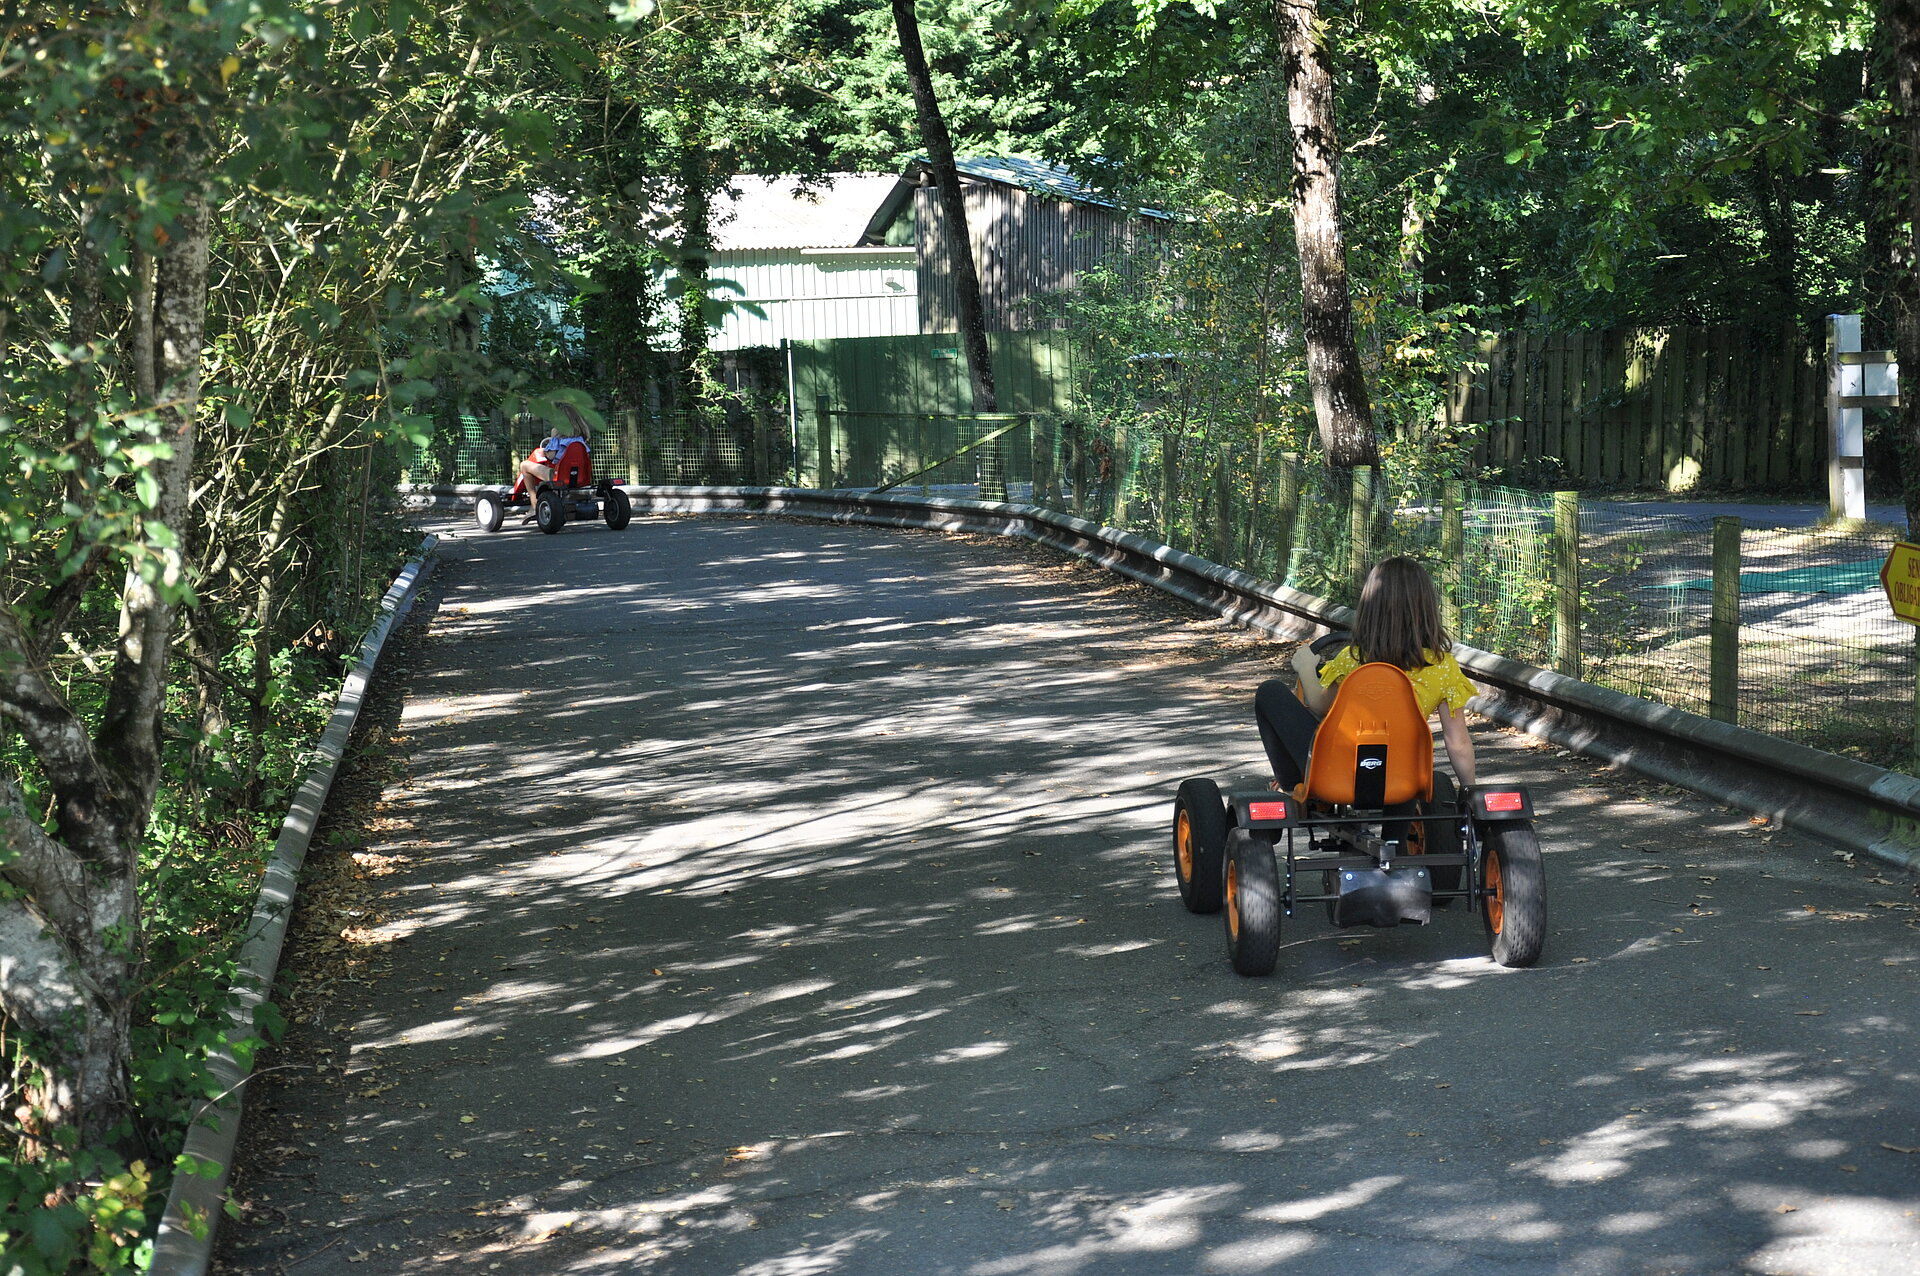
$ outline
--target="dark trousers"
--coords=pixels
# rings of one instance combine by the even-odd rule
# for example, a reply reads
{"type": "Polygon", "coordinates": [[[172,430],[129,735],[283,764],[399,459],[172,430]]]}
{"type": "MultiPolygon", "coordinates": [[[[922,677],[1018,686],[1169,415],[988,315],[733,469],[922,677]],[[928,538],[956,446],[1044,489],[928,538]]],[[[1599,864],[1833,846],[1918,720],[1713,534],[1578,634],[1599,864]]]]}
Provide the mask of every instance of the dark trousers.
{"type": "Polygon", "coordinates": [[[1284,789],[1290,790],[1304,779],[1314,736],[1320,721],[1297,698],[1291,678],[1272,678],[1259,685],[1255,698],[1255,714],[1260,736],[1275,777],[1284,789]]]}

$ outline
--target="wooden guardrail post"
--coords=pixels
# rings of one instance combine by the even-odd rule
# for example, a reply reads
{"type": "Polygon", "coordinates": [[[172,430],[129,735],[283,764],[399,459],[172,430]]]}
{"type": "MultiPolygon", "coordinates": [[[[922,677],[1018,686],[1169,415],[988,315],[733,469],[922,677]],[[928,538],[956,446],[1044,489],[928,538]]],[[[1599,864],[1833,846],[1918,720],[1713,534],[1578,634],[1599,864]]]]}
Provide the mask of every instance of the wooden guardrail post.
{"type": "Polygon", "coordinates": [[[1351,581],[1356,599],[1365,582],[1365,576],[1371,565],[1371,538],[1373,487],[1372,483],[1373,471],[1370,466],[1355,466],[1351,474],[1351,495],[1350,499],[1348,577],[1351,581]]]}
{"type": "Polygon", "coordinates": [[[1715,720],[1738,723],[1741,544],[1742,520],[1736,516],[1717,516],[1713,521],[1712,607],[1710,629],[1709,682],[1709,715],[1715,720]]]}
{"type": "Polygon", "coordinates": [[[1456,640],[1463,641],[1461,601],[1464,583],[1464,484],[1459,480],[1448,480],[1443,484],[1441,509],[1440,550],[1441,564],[1440,601],[1443,623],[1456,640]]]}
{"type": "Polygon", "coordinates": [[[1578,492],[1563,491],[1553,493],[1554,525],[1553,543],[1555,608],[1553,633],[1556,671],[1574,679],[1581,675],[1581,622],[1579,556],[1580,541],[1578,492]]]}
{"type": "Polygon", "coordinates": [[[1214,547],[1215,561],[1227,566],[1233,566],[1233,517],[1232,498],[1233,494],[1232,471],[1235,450],[1231,444],[1220,445],[1214,479],[1215,514],[1214,547]]]}
{"type": "Polygon", "coordinates": [[[817,441],[816,488],[825,490],[833,488],[833,432],[828,395],[816,395],[817,441]]]}

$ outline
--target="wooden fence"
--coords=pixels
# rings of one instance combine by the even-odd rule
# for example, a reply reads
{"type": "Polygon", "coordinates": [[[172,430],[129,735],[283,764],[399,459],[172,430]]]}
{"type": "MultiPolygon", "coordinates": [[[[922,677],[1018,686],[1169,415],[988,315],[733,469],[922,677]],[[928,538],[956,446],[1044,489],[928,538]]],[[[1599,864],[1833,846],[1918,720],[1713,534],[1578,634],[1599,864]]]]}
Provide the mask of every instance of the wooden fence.
{"type": "Polygon", "coordinates": [[[1726,325],[1556,333],[1515,330],[1490,340],[1482,347],[1485,369],[1457,375],[1445,409],[1448,420],[1488,426],[1473,458],[1481,467],[1498,467],[1505,481],[1534,485],[1660,488],[1819,490],[1824,487],[1826,364],[1819,337],[1783,323],[1767,327],[1726,325]]]}
{"type": "MultiPolygon", "coordinates": [[[[1724,325],[1557,333],[1517,330],[1487,340],[1480,353],[1486,367],[1457,375],[1443,409],[1448,421],[1486,426],[1473,461],[1505,482],[1536,487],[1824,491],[1827,443],[1825,335],[1782,324],[1770,326],[1724,325]]],[[[835,409],[875,413],[967,413],[972,407],[956,334],[797,341],[791,353],[800,436],[823,398],[835,409]]],[[[1070,401],[1074,354],[1066,331],[990,333],[1002,412],[1062,412],[1070,401]]]]}

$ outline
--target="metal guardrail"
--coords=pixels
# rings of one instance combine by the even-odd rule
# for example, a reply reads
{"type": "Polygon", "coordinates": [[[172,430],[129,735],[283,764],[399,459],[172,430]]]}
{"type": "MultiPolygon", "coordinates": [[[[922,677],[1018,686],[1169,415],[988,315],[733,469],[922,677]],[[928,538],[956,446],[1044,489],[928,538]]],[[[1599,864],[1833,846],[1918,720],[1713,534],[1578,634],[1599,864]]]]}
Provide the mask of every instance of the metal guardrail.
{"type": "MultiPolygon", "coordinates": [[[[1472,707],[1491,719],[1601,761],[1703,793],[1717,801],[1906,870],[1920,872],[1920,779],[1623,694],[1462,644],[1455,649],[1466,674],[1482,689],[1472,707]]],[[[760,513],[889,526],[1006,535],[1049,545],[1175,595],[1244,626],[1296,640],[1350,625],[1350,610],[1141,536],[1040,507],[954,499],[776,488],[628,487],[639,513],[760,513]]]]}

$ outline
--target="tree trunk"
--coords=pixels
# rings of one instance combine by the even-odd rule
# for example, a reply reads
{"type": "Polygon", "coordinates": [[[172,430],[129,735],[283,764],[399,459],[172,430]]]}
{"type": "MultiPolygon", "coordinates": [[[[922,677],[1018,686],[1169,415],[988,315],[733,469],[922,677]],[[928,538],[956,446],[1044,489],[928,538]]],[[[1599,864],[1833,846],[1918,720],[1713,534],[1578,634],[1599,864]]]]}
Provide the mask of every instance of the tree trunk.
{"type": "Polygon", "coordinates": [[[1302,281],[1303,332],[1317,425],[1328,463],[1339,468],[1377,464],[1377,441],[1366,385],[1354,338],[1338,181],[1339,151],[1332,72],[1321,36],[1318,0],[1279,0],[1275,12],[1283,49],[1293,150],[1293,207],[1296,242],[1302,281]]]}
{"type": "Polygon", "coordinates": [[[0,871],[14,890],[0,894],[0,1010],[28,1033],[47,1081],[35,1098],[49,1132],[65,1127],[76,1131],[82,1146],[138,1150],[129,1077],[131,1012],[140,942],[136,887],[138,860],[161,771],[160,729],[172,632],[185,580],[182,546],[187,528],[207,285],[208,221],[203,203],[190,198],[153,259],[150,296],[137,298],[127,340],[140,396],[172,454],[150,464],[158,495],[146,521],[172,534],[152,551],[157,560],[128,570],[122,590],[120,637],[99,732],[94,738],[40,665],[23,658],[32,645],[15,612],[0,606],[0,710],[21,729],[55,798],[56,835],[49,837],[27,813],[14,780],[0,775],[0,838],[11,854],[0,871]]]}
{"type": "Polygon", "coordinates": [[[1886,157],[1901,198],[1903,216],[1894,215],[1895,226],[1905,223],[1894,236],[1891,292],[1896,347],[1904,385],[1898,412],[1898,443],[1904,499],[1909,526],[1920,526],[1920,391],[1912,390],[1920,365],[1920,181],[1920,59],[1920,0],[1882,0],[1879,11],[1881,45],[1885,51],[1883,74],[1893,114],[1892,142],[1886,157]]]}
{"type": "Polygon", "coordinates": [[[680,180],[683,192],[683,228],[678,270],[682,291],[679,300],[679,341],[682,364],[680,381],[681,411],[691,419],[712,398],[713,379],[710,368],[709,331],[706,313],[711,245],[711,181],[708,157],[697,135],[682,144],[680,156],[680,180]]]}
{"type": "Polygon", "coordinates": [[[983,413],[998,412],[997,396],[987,341],[981,293],[952,142],[935,94],[918,27],[914,0],[891,0],[892,10],[915,103],[922,138],[939,195],[958,308],[963,346],[966,352],[974,412],[983,413]]]}

